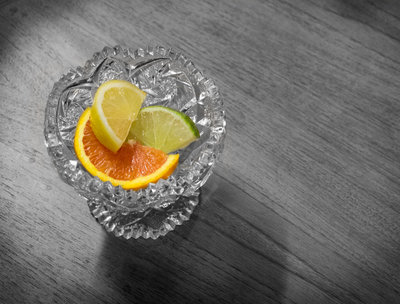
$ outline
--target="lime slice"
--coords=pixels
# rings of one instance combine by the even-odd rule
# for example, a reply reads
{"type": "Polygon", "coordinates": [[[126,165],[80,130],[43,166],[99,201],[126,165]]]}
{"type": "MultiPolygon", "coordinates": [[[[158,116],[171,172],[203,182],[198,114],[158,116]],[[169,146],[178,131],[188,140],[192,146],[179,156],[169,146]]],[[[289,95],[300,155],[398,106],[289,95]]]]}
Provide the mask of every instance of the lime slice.
{"type": "Polygon", "coordinates": [[[150,106],[141,109],[137,118],[133,123],[129,132],[128,138],[137,140],[144,145],[153,147],[168,153],[181,149],[185,147],[200,137],[199,131],[193,121],[188,116],[183,113],[167,107],[161,106],[150,106]]]}
{"type": "Polygon", "coordinates": [[[101,85],[96,92],[91,112],[90,120],[93,131],[99,141],[110,150],[114,152],[118,151],[125,141],[130,129],[132,123],[136,118],[140,110],[142,104],[147,94],[142,91],[130,82],[122,80],[110,80],[101,85]]]}

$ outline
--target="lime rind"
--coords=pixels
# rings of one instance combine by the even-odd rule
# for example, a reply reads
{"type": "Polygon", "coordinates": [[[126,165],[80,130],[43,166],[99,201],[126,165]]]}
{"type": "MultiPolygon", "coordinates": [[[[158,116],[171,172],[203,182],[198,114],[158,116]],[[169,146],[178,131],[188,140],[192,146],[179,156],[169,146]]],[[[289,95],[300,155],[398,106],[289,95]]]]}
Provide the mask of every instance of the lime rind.
{"type": "Polygon", "coordinates": [[[195,138],[199,138],[200,136],[200,135],[199,131],[197,127],[191,118],[182,112],[177,111],[173,110],[178,114],[176,115],[180,115],[185,122],[190,125],[190,130],[193,131],[193,134],[195,138]]]}

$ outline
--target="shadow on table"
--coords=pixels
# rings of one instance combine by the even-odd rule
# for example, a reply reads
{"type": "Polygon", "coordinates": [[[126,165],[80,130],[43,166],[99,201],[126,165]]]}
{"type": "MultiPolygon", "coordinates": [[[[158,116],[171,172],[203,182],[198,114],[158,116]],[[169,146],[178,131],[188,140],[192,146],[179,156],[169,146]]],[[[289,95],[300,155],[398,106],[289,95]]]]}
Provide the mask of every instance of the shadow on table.
{"type": "Polygon", "coordinates": [[[284,268],[286,258],[281,244],[285,242],[285,234],[281,218],[265,206],[269,202],[260,202],[250,196],[225,179],[214,174],[202,189],[200,203],[190,220],[165,236],[155,240],[125,240],[106,235],[102,251],[97,264],[97,278],[101,278],[97,285],[103,286],[108,301],[115,303],[172,303],[278,303],[284,300],[285,285],[284,268]]]}

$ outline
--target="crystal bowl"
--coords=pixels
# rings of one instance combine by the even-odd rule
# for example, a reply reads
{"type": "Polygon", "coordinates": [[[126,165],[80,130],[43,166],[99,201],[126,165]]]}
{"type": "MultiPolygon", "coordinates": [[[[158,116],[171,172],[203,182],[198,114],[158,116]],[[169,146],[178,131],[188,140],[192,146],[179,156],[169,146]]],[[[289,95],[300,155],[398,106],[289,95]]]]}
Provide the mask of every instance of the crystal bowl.
{"type": "Polygon", "coordinates": [[[205,77],[199,69],[185,56],[177,51],[159,46],[135,49],[118,46],[104,48],[101,52],[97,52],[83,66],[71,70],[55,83],[47,102],[44,127],[45,143],[49,154],[62,179],[86,199],[91,213],[107,231],[127,239],[141,237],[155,239],[169,232],[189,218],[198,202],[199,188],[207,181],[218,158],[222,151],[226,130],[225,114],[221,97],[213,81],[205,77]],[[144,189],[136,191],[115,187],[109,182],[104,182],[88,173],[76,157],[73,145],[76,125],[80,116],[86,108],[91,106],[94,94],[102,83],[112,79],[121,79],[129,81],[148,93],[143,106],[161,105],[173,108],[186,113],[195,123],[200,132],[200,139],[178,152],[180,156],[179,166],[167,180],[162,179],[144,189]]]}

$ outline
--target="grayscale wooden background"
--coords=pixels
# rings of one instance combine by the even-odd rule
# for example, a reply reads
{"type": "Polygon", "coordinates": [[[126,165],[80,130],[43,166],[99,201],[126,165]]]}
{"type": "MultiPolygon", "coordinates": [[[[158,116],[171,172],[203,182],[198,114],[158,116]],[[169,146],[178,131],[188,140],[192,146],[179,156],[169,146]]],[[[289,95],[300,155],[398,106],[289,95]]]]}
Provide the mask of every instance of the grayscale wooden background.
{"type": "Polygon", "coordinates": [[[295,0],[147,1],[78,1],[7,1],[1,0],[0,8],[0,303],[400,303],[400,1],[295,0]],[[159,44],[180,50],[193,60],[219,87],[225,102],[228,133],[223,154],[214,174],[202,189],[201,202],[190,221],[158,240],[120,240],[108,234],[91,216],[84,200],[60,179],[47,154],[43,134],[44,111],[48,95],[55,81],[70,68],[82,65],[95,52],[118,43],[134,48],[159,44]]]}

